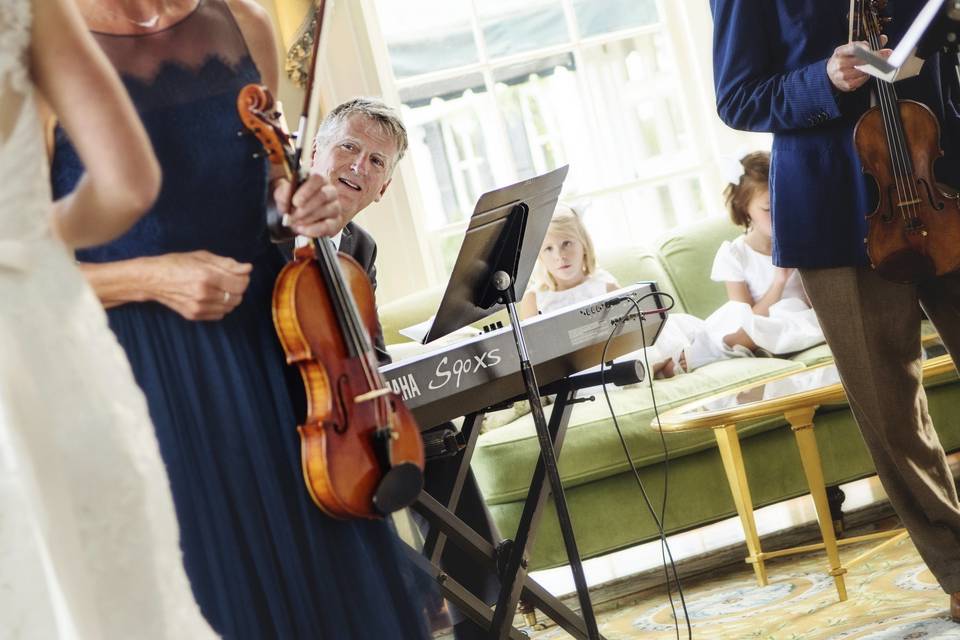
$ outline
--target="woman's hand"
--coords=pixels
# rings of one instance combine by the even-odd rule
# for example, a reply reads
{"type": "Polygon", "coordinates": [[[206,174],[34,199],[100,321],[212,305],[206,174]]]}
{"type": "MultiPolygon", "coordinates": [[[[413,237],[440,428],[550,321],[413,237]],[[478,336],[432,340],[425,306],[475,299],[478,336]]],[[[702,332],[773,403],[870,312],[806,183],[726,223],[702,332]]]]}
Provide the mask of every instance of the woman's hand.
{"type": "Polygon", "coordinates": [[[203,251],[194,251],[185,253],[173,253],[147,258],[147,289],[145,298],[164,304],[189,320],[219,320],[235,309],[241,302],[249,281],[252,265],[203,251]]]}

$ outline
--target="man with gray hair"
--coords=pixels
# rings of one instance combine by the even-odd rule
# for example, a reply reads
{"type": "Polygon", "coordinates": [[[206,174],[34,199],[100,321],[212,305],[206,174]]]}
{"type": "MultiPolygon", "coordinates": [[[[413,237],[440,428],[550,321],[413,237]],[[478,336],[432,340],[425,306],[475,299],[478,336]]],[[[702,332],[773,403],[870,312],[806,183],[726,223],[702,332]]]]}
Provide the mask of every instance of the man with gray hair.
{"type": "MultiPolygon", "coordinates": [[[[345,227],[332,238],[339,251],[355,258],[367,273],[376,290],[376,243],[370,235],[352,220],[355,216],[372,203],[380,201],[391,181],[394,169],[408,148],[406,128],[394,110],[375,98],[356,98],[338,105],[325,116],[315,137],[311,172],[322,175],[337,191],[345,227]]],[[[500,584],[492,568],[477,562],[453,544],[447,544],[441,562],[444,571],[477,596],[491,604],[496,601],[500,584]]],[[[456,515],[493,544],[498,544],[499,537],[471,471],[464,485],[456,515]]],[[[426,491],[442,503],[448,503],[461,458],[457,457],[428,458],[424,475],[426,491]]],[[[487,633],[469,620],[454,614],[456,640],[467,640],[486,637],[487,633]]],[[[391,362],[378,325],[375,341],[378,359],[381,365],[391,362]]],[[[424,429],[449,429],[451,424],[438,425],[419,425],[424,429]]],[[[426,523],[418,518],[421,528],[426,529],[426,523]]]]}
{"type": "Polygon", "coordinates": [[[315,137],[312,173],[324,175],[337,190],[345,222],[349,222],[357,213],[373,202],[379,201],[390,184],[393,170],[407,150],[408,142],[406,128],[395,112],[380,101],[369,98],[355,98],[336,107],[324,118],[315,137]]]}

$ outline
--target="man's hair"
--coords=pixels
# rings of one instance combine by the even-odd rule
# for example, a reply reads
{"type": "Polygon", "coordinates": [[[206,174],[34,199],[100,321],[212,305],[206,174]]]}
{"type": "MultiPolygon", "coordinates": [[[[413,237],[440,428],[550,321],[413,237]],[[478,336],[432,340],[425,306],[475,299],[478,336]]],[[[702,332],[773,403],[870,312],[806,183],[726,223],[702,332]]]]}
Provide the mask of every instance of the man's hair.
{"type": "Polygon", "coordinates": [[[330,142],[332,137],[337,133],[342,125],[353,115],[361,115],[376,123],[384,134],[390,137],[395,142],[397,150],[396,164],[404,155],[408,147],[408,138],[406,128],[395,110],[376,98],[359,97],[340,104],[327,114],[319,126],[314,142],[315,151],[330,142]]]}

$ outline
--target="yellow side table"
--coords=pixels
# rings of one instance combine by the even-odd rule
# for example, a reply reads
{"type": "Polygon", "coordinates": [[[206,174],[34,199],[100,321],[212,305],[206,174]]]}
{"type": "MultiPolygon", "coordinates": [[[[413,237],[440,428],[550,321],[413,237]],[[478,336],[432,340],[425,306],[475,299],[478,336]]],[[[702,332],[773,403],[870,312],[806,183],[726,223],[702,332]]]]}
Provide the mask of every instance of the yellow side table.
{"type": "MultiPolygon", "coordinates": [[[[820,457],[814,432],[813,416],[821,404],[843,401],[845,397],[835,365],[827,363],[821,365],[773,377],[752,385],[712,396],[675,408],[661,415],[659,425],[655,422],[650,426],[661,429],[664,433],[711,429],[716,439],[734,502],[743,527],[748,553],[746,561],[753,565],[758,583],[762,586],[768,583],[764,561],[777,557],[825,549],[829,564],[829,573],[834,579],[840,602],[847,599],[844,576],[848,568],[864,560],[882,548],[908,535],[903,529],[899,529],[840,539],[834,533],[820,457]],[[793,430],[810,493],[813,499],[823,542],[768,552],[762,550],[756,526],[749,486],[736,427],[745,422],[783,414],[793,430]],[[884,538],[884,542],[843,564],[837,546],[884,538]]],[[[923,366],[924,377],[930,377],[945,374],[954,370],[953,362],[947,354],[926,361],[923,366]]]]}

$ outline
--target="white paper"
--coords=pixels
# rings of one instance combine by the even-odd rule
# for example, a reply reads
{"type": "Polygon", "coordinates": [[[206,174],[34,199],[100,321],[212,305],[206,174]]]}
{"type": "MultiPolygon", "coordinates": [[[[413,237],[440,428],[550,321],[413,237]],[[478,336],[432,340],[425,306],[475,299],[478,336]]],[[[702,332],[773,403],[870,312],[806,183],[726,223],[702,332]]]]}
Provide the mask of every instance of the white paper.
{"type": "Polygon", "coordinates": [[[926,4],[921,10],[889,58],[885,60],[871,51],[858,45],[855,51],[855,55],[867,64],[856,66],[861,71],[890,82],[911,77],[917,75],[922,67],[923,61],[915,56],[916,48],[924,34],[939,12],[943,4],[943,0],[928,0],[926,4]]]}
{"type": "Polygon", "coordinates": [[[423,340],[429,331],[436,316],[432,316],[425,321],[399,330],[398,332],[402,335],[414,341],[423,343],[423,340]]]}
{"type": "Polygon", "coordinates": [[[918,75],[925,61],[913,55],[914,49],[906,60],[899,66],[890,66],[889,61],[858,45],[856,55],[862,60],[870,62],[870,64],[857,65],[856,68],[870,75],[891,83],[918,75]]]}

